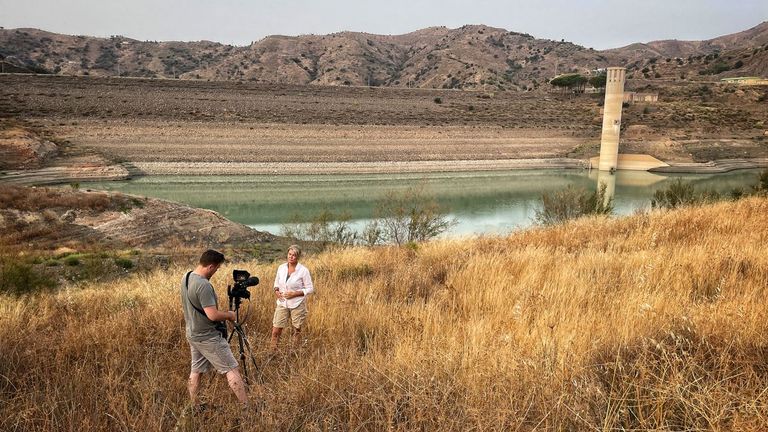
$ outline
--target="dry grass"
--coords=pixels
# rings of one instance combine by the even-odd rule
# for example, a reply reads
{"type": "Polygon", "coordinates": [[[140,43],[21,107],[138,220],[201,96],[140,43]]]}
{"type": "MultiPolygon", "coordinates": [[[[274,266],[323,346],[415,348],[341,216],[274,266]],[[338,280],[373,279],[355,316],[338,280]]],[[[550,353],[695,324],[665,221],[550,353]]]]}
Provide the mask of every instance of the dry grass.
{"type": "MultiPolygon", "coordinates": [[[[752,198],[733,203],[638,215],[618,220],[595,218],[546,229],[529,230],[507,237],[429,243],[415,248],[345,249],[306,258],[319,293],[312,299],[307,343],[296,356],[285,354],[266,363],[266,338],[273,310],[268,287],[277,265],[254,262],[239,264],[266,281],[254,290],[253,315],[248,327],[265,382],[252,388],[253,399],[264,398],[262,415],[239,428],[246,430],[759,430],[768,429],[768,310],[767,199],[752,198]]],[[[169,430],[175,426],[186,402],[185,385],[188,357],[176,286],[184,269],[135,276],[122,282],[90,286],[27,299],[3,298],[0,307],[0,430],[169,430]]],[[[209,431],[235,428],[235,403],[222,378],[206,382],[204,396],[216,406],[201,416],[209,431]]],[[[221,295],[231,266],[213,278],[221,295]]]]}

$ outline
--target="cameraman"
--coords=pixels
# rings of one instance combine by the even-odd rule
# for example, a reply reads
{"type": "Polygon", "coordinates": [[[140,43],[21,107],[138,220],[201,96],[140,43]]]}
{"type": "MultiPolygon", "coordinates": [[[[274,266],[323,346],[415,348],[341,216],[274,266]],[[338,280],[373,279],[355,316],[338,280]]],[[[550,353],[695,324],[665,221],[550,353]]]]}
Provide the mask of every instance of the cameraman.
{"type": "Polygon", "coordinates": [[[233,321],[237,318],[234,311],[219,311],[215,292],[209,281],[225,260],[224,255],[214,250],[208,250],[203,253],[195,270],[186,274],[181,282],[181,295],[182,307],[186,325],[186,337],[190,345],[191,355],[191,372],[187,383],[193,409],[197,409],[197,396],[201,374],[213,368],[220,374],[225,374],[230,387],[244,407],[248,407],[248,396],[235,359],[226,338],[226,320],[233,321]]]}

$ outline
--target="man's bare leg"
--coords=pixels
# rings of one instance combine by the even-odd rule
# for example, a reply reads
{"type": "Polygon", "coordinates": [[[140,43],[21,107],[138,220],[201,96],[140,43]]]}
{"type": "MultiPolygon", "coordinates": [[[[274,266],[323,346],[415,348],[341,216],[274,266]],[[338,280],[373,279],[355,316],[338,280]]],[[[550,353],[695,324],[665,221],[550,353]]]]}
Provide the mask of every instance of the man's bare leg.
{"type": "Polygon", "coordinates": [[[239,368],[235,368],[226,373],[227,380],[230,387],[235,394],[237,398],[243,406],[248,406],[248,398],[246,390],[245,384],[239,372],[239,368]]]}
{"type": "Polygon", "coordinates": [[[201,374],[197,372],[191,372],[189,377],[188,384],[188,389],[192,406],[195,407],[197,404],[197,396],[199,388],[201,374]]]}

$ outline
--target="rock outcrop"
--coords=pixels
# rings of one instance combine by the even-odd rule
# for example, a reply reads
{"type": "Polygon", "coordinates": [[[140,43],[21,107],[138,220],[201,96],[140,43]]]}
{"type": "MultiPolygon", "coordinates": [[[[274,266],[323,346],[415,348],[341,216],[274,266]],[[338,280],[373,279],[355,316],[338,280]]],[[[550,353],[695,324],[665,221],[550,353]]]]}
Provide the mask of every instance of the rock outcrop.
{"type": "Polygon", "coordinates": [[[34,169],[41,167],[58,153],[58,148],[53,142],[43,139],[32,132],[21,127],[11,127],[9,128],[0,130],[0,169],[5,170],[11,170],[34,169]]]}
{"type": "Polygon", "coordinates": [[[110,192],[71,190],[63,188],[42,188],[4,185],[0,188],[0,244],[29,247],[40,250],[54,250],[61,247],[68,247],[76,250],[114,248],[157,248],[169,250],[179,248],[198,248],[251,247],[257,244],[269,243],[280,238],[268,233],[256,231],[244,225],[230,221],[213,211],[196,208],[168,201],[110,192]]]}

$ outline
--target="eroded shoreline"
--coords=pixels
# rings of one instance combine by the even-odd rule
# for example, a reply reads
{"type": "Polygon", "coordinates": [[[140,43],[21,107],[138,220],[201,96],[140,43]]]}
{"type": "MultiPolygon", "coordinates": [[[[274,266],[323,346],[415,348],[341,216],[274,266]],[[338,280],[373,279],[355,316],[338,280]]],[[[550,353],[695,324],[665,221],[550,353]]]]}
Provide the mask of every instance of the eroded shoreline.
{"type": "MultiPolygon", "coordinates": [[[[156,177],[182,175],[197,176],[224,175],[317,175],[373,174],[416,174],[489,171],[494,172],[525,170],[588,169],[588,161],[570,158],[552,158],[546,159],[466,160],[351,162],[144,162],[118,164],[101,167],[66,168],[55,167],[32,170],[10,171],[0,175],[0,183],[24,185],[47,185],[97,181],[117,181],[146,176],[156,177]]],[[[745,169],[768,168],[768,158],[749,159],[726,159],[703,163],[674,163],[668,167],[653,169],[648,171],[659,174],[671,173],[682,174],[715,174],[745,169]]]]}

